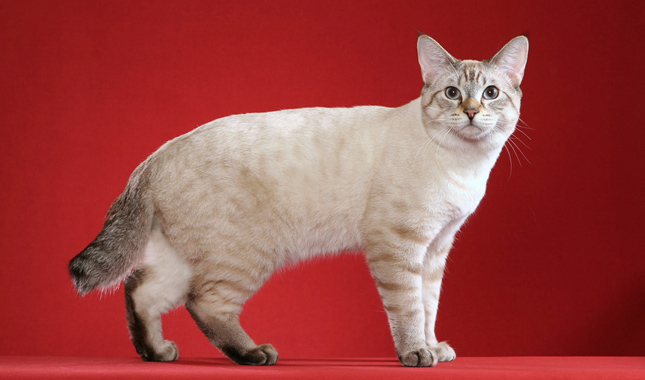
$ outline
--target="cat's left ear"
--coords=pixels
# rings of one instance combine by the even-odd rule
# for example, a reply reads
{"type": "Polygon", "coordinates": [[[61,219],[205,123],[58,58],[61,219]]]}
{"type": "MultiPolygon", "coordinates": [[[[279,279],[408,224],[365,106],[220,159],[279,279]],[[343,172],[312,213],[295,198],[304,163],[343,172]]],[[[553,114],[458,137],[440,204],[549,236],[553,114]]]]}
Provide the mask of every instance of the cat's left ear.
{"type": "Polygon", "coordinates": [[[515,87],[519,86],[523,78],[528,55],[528,38],[524,36],[518,36],[513,39],[504,46],[490,61],[492,63],[501,68],[511,81],[511,84],[515,87]]]}

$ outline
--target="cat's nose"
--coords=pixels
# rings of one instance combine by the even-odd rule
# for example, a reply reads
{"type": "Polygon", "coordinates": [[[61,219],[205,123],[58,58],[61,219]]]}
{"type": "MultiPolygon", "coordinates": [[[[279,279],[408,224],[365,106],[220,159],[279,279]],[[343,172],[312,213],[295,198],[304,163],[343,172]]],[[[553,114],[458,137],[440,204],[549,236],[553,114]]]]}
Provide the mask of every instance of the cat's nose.
{"type": "Polygon", "coordinates": [[[467,114],[468,118],[472,121],[474,117],[479,111],[481,104],[476,100],[470,97],[464,101],[462,105],[463,109],[463,112],[467,114]]]}
{"type": "Polygon", "coordinates": [[[472,120],[473,120],[474,116],[479,112],[477,108],[471,108],[473,107],[464,109],[464,113],[466,113],[467,114],[469,119],[472,120]]]}

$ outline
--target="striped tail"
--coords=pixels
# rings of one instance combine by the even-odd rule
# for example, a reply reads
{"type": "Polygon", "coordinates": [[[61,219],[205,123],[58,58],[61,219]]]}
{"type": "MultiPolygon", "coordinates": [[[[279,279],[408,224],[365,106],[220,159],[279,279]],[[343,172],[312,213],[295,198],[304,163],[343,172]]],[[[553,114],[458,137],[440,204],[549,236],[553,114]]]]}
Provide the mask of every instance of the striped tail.
{"type": "Polygon", "coordinates": [[[69,272],[72,280],[79,294],[84,295],[97,288],[106,289],[118,284],[128,274],[141,258],[150,235],[154,210],[153,206],[147,195],[148,182],[142,164],[132,175],[123,193],[114,201],[109,210],[103,228],[96,238],[80,253],[69,262],[69,272]]]}

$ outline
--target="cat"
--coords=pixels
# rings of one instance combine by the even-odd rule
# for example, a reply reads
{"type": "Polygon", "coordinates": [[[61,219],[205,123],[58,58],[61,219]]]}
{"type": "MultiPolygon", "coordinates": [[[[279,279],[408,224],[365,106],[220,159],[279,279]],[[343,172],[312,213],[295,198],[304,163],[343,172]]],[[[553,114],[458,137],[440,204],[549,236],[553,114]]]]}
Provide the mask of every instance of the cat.
{"type": "Polygon", "coordinates": [[[274,365],[279,356],[272,344],[255,344],[237,321],[243,305],[280,267],[321,254],[357,250],[363,251],[386,312],[398,357],[403,366],[433,366],[456,358],[455,352],[446,342],[438,342],[434,330],[443,270],[456,233],[482,200],[490,172],[519,118],[522,81],[528,53],[528,39],[522,35],[513,39],[488,61],[457,60],[428,35],[420,35],[417,42],[418,58],[424,83],[420,97],[401,107],[310,108],[230,116],[206,124],[165,144],[135,169],[125,189],[109,209],[103,229],[91,243],[69,263],[69,273],[81,296],[97,288],[108,289],[124,280],[128,328],[139,356],[148,361],[172,361],[179,358],[176,344],[163,338],[160,315],[183,303],[210,342],[236,363],[247,365],[274,365]]]}

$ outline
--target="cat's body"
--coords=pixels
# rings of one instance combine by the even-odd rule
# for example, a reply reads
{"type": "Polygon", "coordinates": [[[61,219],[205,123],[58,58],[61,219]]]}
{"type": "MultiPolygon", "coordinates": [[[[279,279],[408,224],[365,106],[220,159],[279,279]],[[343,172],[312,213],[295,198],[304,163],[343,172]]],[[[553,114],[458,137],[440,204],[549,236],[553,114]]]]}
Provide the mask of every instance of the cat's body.
{"type": "Polygon", "coordinates": [[[70,263],[70,272],[81,294],[98,287],[109,287],[126,277],[126,301],[131,339],[145,360],[173,361],[179,356],[175,344],[162,338],[160,315],[184,303],[210,341],[238,364],[275,364],[278,354],[271,345],[256,346],[236,321],[244,303],[279,267],[321,254],[349,250],[364,250],[388,317],[399,357],[403,365],[426,366],[454,359],[454,351],[435,337],[434,326],[443,269],[456,232],[481,201],[489,174],[519,115],[520,84],[528,46],[523,36],[512,41],[489,63],[455,60],[426,35],[419,38],[420,61],[426,84],[421,97],[401,107],[314,108],[232,116],[211,122],[164,145],[136,169],[122,195],[112,205],[102,233],[70,263]],[[464,98],[456,102],[447,91],[448,87],[459,88],[464,98]],[[497,87],[499,100],[482,98],[491,86],[497,87]]]}

